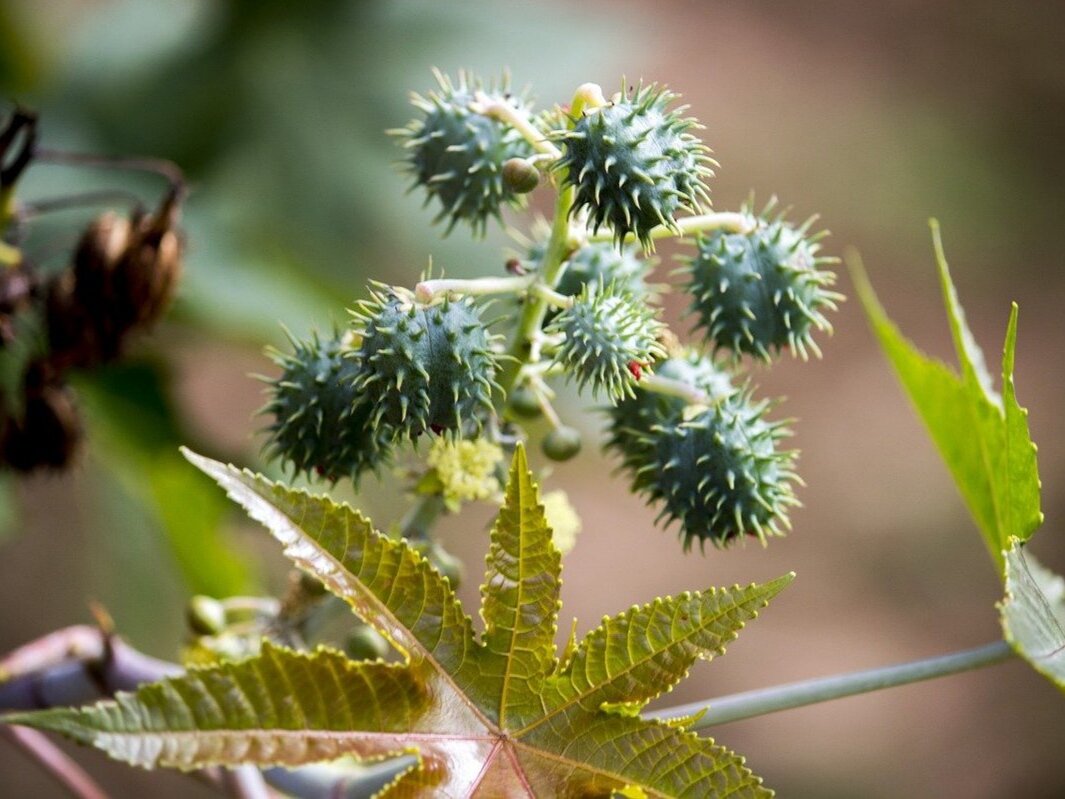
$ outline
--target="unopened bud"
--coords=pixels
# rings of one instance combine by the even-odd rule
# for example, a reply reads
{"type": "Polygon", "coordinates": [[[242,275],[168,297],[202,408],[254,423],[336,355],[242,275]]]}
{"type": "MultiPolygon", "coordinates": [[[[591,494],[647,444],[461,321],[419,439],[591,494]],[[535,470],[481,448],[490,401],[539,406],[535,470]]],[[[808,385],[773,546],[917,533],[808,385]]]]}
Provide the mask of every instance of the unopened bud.
{"type": "Polygon", "coordinates": [[[536,167],[526,159],[520,158],[512,158],[503,163],[502,176],[504,185],[511,191],[518,194],[524,194],[532,191],[538,186],[540,179],[540,174],[536,167]]]}

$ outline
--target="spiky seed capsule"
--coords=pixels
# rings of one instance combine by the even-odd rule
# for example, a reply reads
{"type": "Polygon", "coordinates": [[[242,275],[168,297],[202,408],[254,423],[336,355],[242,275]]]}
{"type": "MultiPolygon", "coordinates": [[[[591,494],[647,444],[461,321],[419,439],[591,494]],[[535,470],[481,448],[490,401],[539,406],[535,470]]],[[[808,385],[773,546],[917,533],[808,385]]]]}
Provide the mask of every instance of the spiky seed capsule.
{"type": "MultiPolygon", "coordinates": [[[[616,245],[610,242],[588,242],[569,255],[555,290],[566,296],[577,296],[587,286],[590,292],[594,293],[600,283],[604,285],[614,284],[638,298],[643,298],[649,294],[645,279],[655,262],[640,257],[639,248],[630,244],[616,245]]],[[[537,222],[533,231],[534,241],[530,243],[519,235],[514,234],[526,244],[525,259],[530,268],[534,268],[541,262],[546,250],[550,230],[546,223],[537,222]]]]}
{"type": "Polygon", "coordinates": [[[541,442],[541,447],[545,455],[552,460],[560,462],[570,460],[578,454],[581,448],[581,434],[577,429],[562,425],[550,431],[541,442]]]}
{"type": "Polygon", "coordinates": [[[678,424],[657,426],[645,438],[645,462],[635,472],[634,489],[646,495],[649,501],[663,505],[658,518],[678,522],[686,551],[696,539],[702,547],[707,540],[720,548],[748,535],[757,536],[764,544],[768,535],[782,535],[788,526],[788,509],[798,503],[790,484],[798,479],[793,470],[796,452],[777,450],[778,441],[789,434],[781,423],[767,422],[763,417],[767,403],[752,403],[747,395],[735,395],[678,424]]]}
{"type": "Polygon", "coordinates": [[[540,184],[540,174],[534,164],[523,158],[512,158],[503,163],[502,174],[504,185],[508,190],[517,194],[525,194],[531,192],[540,184]]]}
{"type": "Polygon", "coordinates": [[[332,480],[349,477],[356,483],[365,472],[376,469],[388,461],[390,454],[390,441],[370,421],[374,404],[363,400],[353,386],[358,371],[347,340],[336,334],[325,340],[314,334],[308,342],[292,340],[293,352],[288,354],[272,350],[267,352],[283,373],[269,384],[270,399],[261,413],[272,415],[273,421],[267,429],[269,437],[264,449],[272,457],[276,457],[295,471],[332,480]]]}
{"type": "MultiPolygon", "coordinates": [[[[614,406],[606,409],[609,417],[607,448],[618,453],[622,460],[623,467],[633,472],[648,461],[646,447],[653,442],[652,430],[657,427],[671,427],[681,423],[688,405],[683,398],[650,391],[637,390],[634,396],[623,399],[614,406]]],[[[655,369],[656,375],[680,382],[705,393],[710,403],[717,403],[734,394],[736,390],[732,385],[730,375],[709,356],[695,349],[685,349],[658,363],[655,369]]]]}
{"type": "Polygon", "coordinates": [[[483,235],[489,218],[501,219],[501,208],[504,203],[520,206],[524,198],[504,183],[503,166],[509,159],[530,156],[533,151],[531,145],[513,128],[497,120],[471,110],[477,92],[484,92],[489,102],[505,102],[525,113],[525,99],[510,94],[505,88],[484,87],[480,81],[460,72],[456,83],[441,73],[435,72],[440,89],[425,96],[413,95],[412,102],[422,114],[405,128],[391,132],[406,139],[404,146],[408,149],[407,168],[412,176],[412,186],[422,186],[427,193],[426,204],[435,198],[441,206],[434,223],[448,218],[447,233],[460,221],[468,223],[474,232],[483,235]]]}
{"type": "Polygon", "coordinates": [[[560,313],[547,328],[548,334],[562,334],[564,338],[554,355],[555,362],[562,366],[570,379],[575,380],[582,391],[587,387],[595,398],[604,393],[613,403],[633,394],[633,386],[638,374],[633,365],[643,370],[665,354],[657,339],[664,325],[656,319],[653,310],[613,284],[608,286],[598,283],[594,291],[586,285],[572,307],[560,313]]]}
{"type": "Polygon", "coordinates": [[[385,294],[375,293],[372,299],[361,303],[355,314],[361,345],[357,353],[358,373],[352,384],[357,394],[373,398],[372,425],[382,425],[396,435],[412,438],[426,432],[470,433],[480,430],[485,416],[493,412],[492,393],[500,388],[494,381],[496,367],[491,338],[470,299],[446,300],[425,304],[416,301],[410,292],[390,287],[385,294]]]}
{"type": "Polygon", "coordinates": [[[731,350],[735,357],[749,353],[766,361],[786,346],[806,360],[809,351],[820,357],[820,350],[812,337],[813,329],[831,332],[831,325],[824,314],[824,310],[835,310],[843,296],[829,289],[835,282],[835,273],[818,269],[818,265],[835,260],[818,257],[820,236],[806,237],[806,226],[796,229],[778,217],[768,220],[763,214],[750,234],[716,232],[698,239],[696,256],[688,260],[689,284],[687,288],[692,297],[690,312],[697,315],[697,326],[703,328],[715,351],[722,348],[731,350]]]}
{"type": "Polygon", "coordinates": [[[652,84],[624,91],[610,104],[587,112],[570,130],[557,134],[564,147],[564,153],[558,164],[566,182],[576,188],[573,213],[588,208],[593,229],[597,231],[604,225],[612,229],[616,241],[621,242],[629,232],[635,234],[646,252],[654,249],[650,231],[660,224],[675,229],[675,214],[683,208],[696,213],[710,199],[703,179],[711,175],[709,149],[687,131],[697,125],[695,120],[682,117],[679,110],[667,108],[678,95],[652,84]]]}

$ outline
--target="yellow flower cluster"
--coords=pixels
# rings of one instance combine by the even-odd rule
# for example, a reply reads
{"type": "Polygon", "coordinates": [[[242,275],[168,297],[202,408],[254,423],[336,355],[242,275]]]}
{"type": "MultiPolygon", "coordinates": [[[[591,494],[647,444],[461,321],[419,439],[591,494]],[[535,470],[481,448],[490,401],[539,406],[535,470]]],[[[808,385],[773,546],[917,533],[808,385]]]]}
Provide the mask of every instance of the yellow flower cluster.
{"type": "Polygon", "coordinates": [[[503,457],[503,450],[497,445],[484,439],[468,440],[452,440],[442,437],[434,441],[427,456],[427,464],[435,471],[445,503],[452,508],[462,502],[489,499],[498,493],[501,488],[497,476],[497,468],[503,457]]]}
{"type": "Polygon", "coordinates": [[[563,554],[567,553],[575,546],[576,538],[582,527],[581,519],[570,502],[565,491],[557,490],[546,493],[542,498],[543,507],[547,523],[553,532],[553,539],[556,547],[563,554]]]}

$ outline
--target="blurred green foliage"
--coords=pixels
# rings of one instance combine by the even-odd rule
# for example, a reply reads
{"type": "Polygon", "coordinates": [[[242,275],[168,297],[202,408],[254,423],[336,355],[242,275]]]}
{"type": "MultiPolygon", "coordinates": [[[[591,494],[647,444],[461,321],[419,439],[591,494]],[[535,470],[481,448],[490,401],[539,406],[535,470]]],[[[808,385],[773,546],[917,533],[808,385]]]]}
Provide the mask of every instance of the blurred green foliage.
{"type": "MultiPolygon", "coordinates": [[[[496,14],[490,2],[327,0],[297,5],[284,0],[180,1],[123,0],[90,6],[72,1],[51,4],[17,3],[0,8],[0,93],[40,112],[44,146],[107,154],[148,155],[171,159],[183,168],[193,188],[182,223],[188,241],[185,277],[171,318],[187,330],[180,337],[202,342],[226,340],[257,346],[280,339],[280,322],[298,334],[340,321],[368,276],[407,282],[425,267],[431,250],[439,267],[462,262],[464,271],[495,270],[498,247],[474,248],[465,235],[440,244],[416,198],[407,196],[394,166],[398,151],[384,132],[407,121],[409,89],[431,84],[430,67],[468,68],[494,75],[506,64],[518,75],[533,74],[550,98],[570,91],[574,75],[621,70],[609,56],[605,41],[560,54],[551,47],[556,31],[552,8],[529,5],[518,14],[496,14]]],[[[80,377],[77,385],[88,414],[90,456],[121,489],[122,501],[138,503],[149,526],[163,533],[170,561],[188,592],[222,596],[262,588],[255,566],[231,549],[223,530],[223,501],[177,460],[176,446],[196,440],[176,402],[168,353],[172,324],[136,360],[80,377]]],[[[158,181],[141,176],[42,165],[32,168],[20,187],[20,201],[106,187],[137,190],[147,199],[159,192],[158,181]]],[[[68,213],[34,222],[25,251],[45,268],[61,266],[88,215],[68,213]]],[[[251,447],[221,454],[246,463],[255,459],[251,447]]],[[[0,505],[10,518],[16,511],[7,501],[0,505]]],[[[219,444],[201,443],[218,454],[219,444]]]]}

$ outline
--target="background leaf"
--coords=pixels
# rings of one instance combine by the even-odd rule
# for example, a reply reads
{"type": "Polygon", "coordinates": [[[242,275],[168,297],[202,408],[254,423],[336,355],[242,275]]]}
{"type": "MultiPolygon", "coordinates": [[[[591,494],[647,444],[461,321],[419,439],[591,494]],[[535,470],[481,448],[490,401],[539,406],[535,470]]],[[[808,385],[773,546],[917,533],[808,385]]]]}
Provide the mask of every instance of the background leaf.
{"type": "Polygon", "coordinates": [[[1034,447],[1029,434],[1026,411],[1017,404],[1013,381],[1014,352],[1016,341],[1017,306],[1012,308],[1005,341],[1002,365],[1003,397],[995,393],[982,354],[967,325],[943,253],[938,224],[932,222],[932,233],[944,301],[961,371],[960,376],[944,364],[923,354],[912,342],[905,338],[884,311],[859,264],[851,264],[854,282],[872,328],[909,397],[924,422],[985,540],[988,549],[999,568],[1004,568],[1002,553],[1012,535],[1026,541],[1043,520],[1039,496],[1040,484],[1034,447]]]}
{"type": "Polygon", "coordinates": [[[1065,579],[1042,566],[1034,557],[1026,552],[1023,542],[1014,537],[1004,555],[1006,570],[1005,598],[1000,605],[1002,623],[1006,639],[1018,654],[1061,689],[1065,691],[1065,579]]]}

